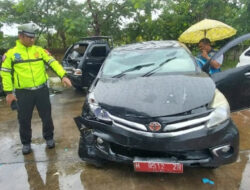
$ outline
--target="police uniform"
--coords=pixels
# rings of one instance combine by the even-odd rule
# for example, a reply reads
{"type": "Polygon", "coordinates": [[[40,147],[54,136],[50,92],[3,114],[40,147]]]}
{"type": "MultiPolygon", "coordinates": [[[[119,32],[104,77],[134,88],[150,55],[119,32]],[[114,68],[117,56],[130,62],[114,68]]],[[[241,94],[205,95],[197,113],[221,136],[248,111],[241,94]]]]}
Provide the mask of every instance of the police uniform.
{"type": "MultiPolygon", "coordinates": [[[[18,112],[18,118],[20,126],[20,129],[19,129],[21,141],[23,145],[30,144],[31,142],[31,123],[32,113],[35,105],[37,108],[38,112],[43,124],[43,137],[47,140],[53,139],[53,135],[54,127],[51,115],[51,106],[49,97],[49,93],[47,85],[48,76],[46,72],[46,65],[52,68],[53,71],[62,79],[66,73],[62,66],[51,56],[49,52],[41,47],[34,45],[27,47],[22,44],[18,39],[15,47],[7,51],[4,56],[1,71],[3,89],[6,94],[15,92],[17,98],[18,112]]],[[[35,34],[33,28],[28,24],[23,24],[19,29],[23,34],[33,38],[35,34]]]]}

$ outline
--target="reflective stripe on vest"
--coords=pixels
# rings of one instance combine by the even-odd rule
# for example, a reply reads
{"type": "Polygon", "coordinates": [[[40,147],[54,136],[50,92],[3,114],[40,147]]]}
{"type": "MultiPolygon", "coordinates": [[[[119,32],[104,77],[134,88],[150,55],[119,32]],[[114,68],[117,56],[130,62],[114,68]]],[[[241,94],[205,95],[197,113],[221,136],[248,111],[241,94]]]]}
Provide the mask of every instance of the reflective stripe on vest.
{"type": "Polygon", "coordinates": [[[17,60],[13,61],[13,64],[24,63],[34,62],[44,60],[41,58],[37,58],[39,59],[33,59],[21,60],[17,60]]]}
{"type": "Polygon", "coordinates": [[[1,71],[8,72],[12,72],[12,69],[5,68],[1,67],[3,68],[0,68],[1,71]]]}

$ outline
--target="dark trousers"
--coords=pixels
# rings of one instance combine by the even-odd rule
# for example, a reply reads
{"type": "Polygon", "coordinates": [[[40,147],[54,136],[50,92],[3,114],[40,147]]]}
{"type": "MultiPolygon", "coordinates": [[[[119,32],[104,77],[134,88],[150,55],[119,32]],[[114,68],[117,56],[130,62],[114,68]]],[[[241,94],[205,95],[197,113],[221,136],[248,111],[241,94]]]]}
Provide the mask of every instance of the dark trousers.
{"type": "Polygon", "coordinates": [[[20,137],[22,144],[30,144],[32,135],[31,122],[34,106],[36,106],[43,125],[43,137],[47,140],[53,139],[54,131],[54,127],[51,115],[51,106],[49,96],[49,91],[47,86],[44,87],[36,90],[26,90],[24,89],[16,90],[16,96],[18,100],[17,102],[18,108],[18,118],[20,127],[19,129],[20,137]]]}

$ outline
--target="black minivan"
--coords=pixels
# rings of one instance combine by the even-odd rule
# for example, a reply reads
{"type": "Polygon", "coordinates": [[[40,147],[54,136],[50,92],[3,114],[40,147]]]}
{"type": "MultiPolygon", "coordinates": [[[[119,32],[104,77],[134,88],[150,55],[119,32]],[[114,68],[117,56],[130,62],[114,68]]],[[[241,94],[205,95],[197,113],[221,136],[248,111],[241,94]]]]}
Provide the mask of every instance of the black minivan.
{"type": "Polygon", "coordinates": [[[183,173],[183,166],[197,167],[197,166],[214,168],[224,164],[232,163],[237,159],[239,148],[239,133],[230,116],[230,112],[250,106],[250,78],[243,74],[250,71],[250,66],[241,67],[218,73],[211,76],[201,70],[197,64],[195,59],[185,45],[176,41],[151,41],[147,42],[137,43],[115,48],[106,59],[90,89],[84,104],[82,115],[74,119],[81,133],[79,145],[79,156],[84,160],[98,166],[108,161],[127,163],[133,164],[135,171],[150,172],[162,172],[183,173]]]}

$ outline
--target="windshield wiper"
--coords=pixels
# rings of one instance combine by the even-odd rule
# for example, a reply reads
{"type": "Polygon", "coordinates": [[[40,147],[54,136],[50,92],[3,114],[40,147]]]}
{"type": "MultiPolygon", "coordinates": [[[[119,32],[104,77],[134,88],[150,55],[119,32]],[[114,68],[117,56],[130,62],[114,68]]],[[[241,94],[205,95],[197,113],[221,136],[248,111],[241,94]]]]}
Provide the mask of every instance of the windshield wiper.
{"type": "Polygon", "coordinates": [[[173,58],[170,58],[161,63],[155,68],[148,72],[143,75],[143,77],[148,76],[149,76],[155,73],[156,69],[157,70],[164,65],[169,62],[173,60],[174,59],[176,59],[176,57],[171,57],[173,58]]]}
{"type": "Polygon", "coordinates": [[[137,70],[140,70],[141,68],[150,66],[156,64],[154,63],[150,63],[148,64],[140,65],[134,66],[136,67],[130,68],[128,69],[123,71],[120,73],[116,75],[112,76],[112,78],[118,78],[123,76],[124,74],[125,76],[125,73],[137,70]]]}

